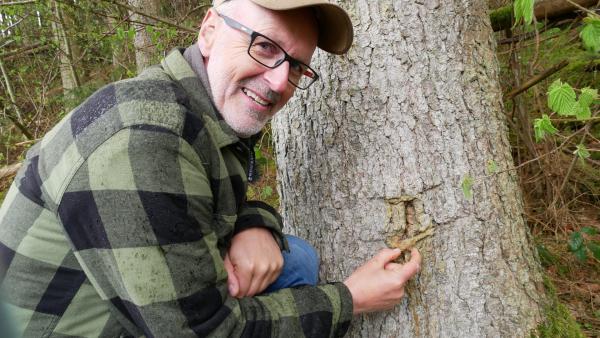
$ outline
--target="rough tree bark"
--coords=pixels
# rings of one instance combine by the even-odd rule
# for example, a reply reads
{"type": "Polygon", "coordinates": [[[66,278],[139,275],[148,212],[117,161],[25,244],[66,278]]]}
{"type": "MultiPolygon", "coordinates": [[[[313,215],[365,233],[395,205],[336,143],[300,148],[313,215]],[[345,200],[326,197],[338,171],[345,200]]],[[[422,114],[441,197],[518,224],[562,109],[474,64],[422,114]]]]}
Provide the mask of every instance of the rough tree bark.
{"type": "MultiPolygon", "coordinates": [[[[135,27],[136,33],[134,39],[135,54],[136,58],[137,72],[139,73],[144,69],[154,63],[156,55],[156,51],[149,33],[145,27],[149,24],[153,24],[155,21],[149,18],[130,11],[130,18],[135,27]]],[[[128,0],[129,5],[138,8],[144,12],[153,15],[158,15],[160,8],[160,0],[128,0]]]]}
{"type": "Polygon", "coordinates": [[[301,92],[273,122],[282,210],[286,231],[303,236],[318,247],[322,260],[321,279],[326,280],[343,280],[360,264],[377,252],[388,236],[414,237],[431,227],[434,234],[417,244],[425,258],[419,278],[409,284],[405,300],[392,312],[362,316],[354,322],[350,337],[525,337],[539,324],[544,301],[542,276],[524,224],[522,201],[514,172],[508,170],[512,165],[497,76],[498,67],[485,0],[412,1],[406,0],[337,1],[351,13],[355,27],[355,43],[347,56],[340,58],[318,52],[312,60],[323,79],[306,92],[301,92]],[[472,199],[466,198],[461,188],[464,177],[475,177],[472,199]]]}

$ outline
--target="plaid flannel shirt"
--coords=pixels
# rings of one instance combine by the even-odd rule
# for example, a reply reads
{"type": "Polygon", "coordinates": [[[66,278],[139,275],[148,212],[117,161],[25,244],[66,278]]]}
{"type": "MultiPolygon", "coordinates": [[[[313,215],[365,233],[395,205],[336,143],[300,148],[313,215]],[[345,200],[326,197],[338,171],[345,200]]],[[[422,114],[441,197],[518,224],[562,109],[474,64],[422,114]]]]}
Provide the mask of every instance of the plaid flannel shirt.
{"type": "Polygon", "coordinates": [[[174,50],[157,66],[150,68],[136,78],[111,84],[99,90],[66,117],[29,151],[24,165],[10,189],[0,211],[0,273],[6,303],[21,334],[27,337],[108,337],[125,336],[172,337],[208,336],[279,337],[331,337],[345,335],[351,319],[352,301],[348,289],[341,283],[285,289],[267,295],[237,299],[228,295],[223,259],[233,234],[247,227],[264,226],[272,230],[282,246],[281,221],[276,211],[263,203],[245,201],[248,148],[217,115],[205,90],[179,50],[174,50]]]}

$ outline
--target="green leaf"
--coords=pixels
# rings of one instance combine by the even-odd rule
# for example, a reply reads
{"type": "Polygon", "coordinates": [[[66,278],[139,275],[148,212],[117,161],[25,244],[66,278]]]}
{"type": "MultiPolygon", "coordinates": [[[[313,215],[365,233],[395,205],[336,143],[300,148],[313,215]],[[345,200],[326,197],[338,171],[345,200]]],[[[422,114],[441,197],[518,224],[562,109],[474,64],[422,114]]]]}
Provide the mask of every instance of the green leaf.
{"type": "Polygon", "coordinates": [[[536,142],[538,142],[544,138],[547,134],[552,135],[559,131],[553,125],[547,114],[543,114],[542,118],[534,119],[534,129],[536,142]]]}
{"type": "Polygon", "coordinates": [[[574,106],[574,110],[576,118],[581,121],[589,119],[591,116],[591,112],[590,108],[586,106],[581,106],[583,105],[579,102],[575,102],[577,103],[574,106]]]}
{"type": "Polygon", "coordinates": [[[588,227],[584,227],[580,229],[580,232],[587,234],[592,236],[598,234],[598,230],[596,228],[588,227]]]}
{"type": "Polygon", "coordinates": [[[577,259],[581,261],[585,261],[587,258],[587,253],[585,247],[582,247],[577,250],[573,252],[577,259]]]}
{"type": "Polygon", "coordinates": [[[468,199],[472,199],[473,193],[472,189],[474,182],[474,178],[469,175],[468,175],[464,177],[464,178],[461,185],[464,196],[468,199]]]}
{"type": "Polygon", "coordinates": [[[540,244],[537,247],[538,252],[542,265],[546,267],[553,265],[557,262],[557,257],[550,252],[544,245],[540,244]]]}
{"type": "Polygon", "coordinates": [[[273,192],[273,188],[272,190],[271,186],[265,186],[263,192],[265,197],[269,197],[272,196],[273,192]]]}
{"type": "Polygon", "coordinates": [[[581,31],[580,36],[586,49],[596,53],[600,52],[600,19],[595,18],[591,17],[584,18],[585,25],[581,31]]]}
{"type": "Polygon", "coordinates": [[[118,39],[119,40],[124,40],[125,34],[125,33],[122,27],[118,27],[116,30],[116,36],[118,39]]]}
{"type": "Polygon", "coordinates": [[[572,153],[582,159],[585,159],[590,157],[590,153],[585,146],[586,145],[580,144],[578,144],[576,150],[572,153]]]}
{"type": "Polygon", "coordinates": [[[488,160],[486,169],[487,169],[488,174],[490,174],[490,175],[496,172],[498,168],[497,163],[493,160],[488,160]]]}
{"type": "Polygon", "coordinates": [[[587,244],[587,248],[591,251],[593,255],[596,259],[600,260],[600,244],[597,242],[590,242],[588,243],[587,244]]]}
{"type": "Polygon", "coordinates": [[[531,24],[533,20],[534,8],[534,0],[515,0],[513,7],[515,19],[515,22],[519,22],[522,17],[525,24],[531,24]]]}
{"type": "Polygon", "coordinates": [[[598,90],[587,87],[581,89],[581,92],[579,96],[579,103],[583,106],[590,107],[594,100],[598,99],[598,90]]]}
{"type": "Polygon", "coordinates": [[[566,83],[562,83],[558,78],[550,87],[548,93],[548,106],[554,111],[564,116],[575,115],[574,109],[576,104],[576,96],[575,92],[571,86],[566,83]]]}
{"type": "Polygon", "coordinates": [[[575,252],[578,250],[582,248],[584,239],[581,233],[582,232],[577,231],[572,233],[571,234],[568,243],[570,251],[575,252]]]}

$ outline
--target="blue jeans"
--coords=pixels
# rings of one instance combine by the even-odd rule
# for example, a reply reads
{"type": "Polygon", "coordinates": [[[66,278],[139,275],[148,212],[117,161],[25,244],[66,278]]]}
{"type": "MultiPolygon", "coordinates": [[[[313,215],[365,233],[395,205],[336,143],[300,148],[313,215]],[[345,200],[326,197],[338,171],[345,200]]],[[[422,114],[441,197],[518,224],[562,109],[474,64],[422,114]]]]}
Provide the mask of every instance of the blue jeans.
{"type": "Polygon", "coordinates": [[[281,289],[304,285],[317,285],[318,281],[319,265],[319,258],[317,253],[313,246],[304,240],[300,238],[290,235],[286,235],[290,251],[288,252],[283,251],[284,264],[280,276],[263,292],[267,293],[276,291],[281,289]]]}

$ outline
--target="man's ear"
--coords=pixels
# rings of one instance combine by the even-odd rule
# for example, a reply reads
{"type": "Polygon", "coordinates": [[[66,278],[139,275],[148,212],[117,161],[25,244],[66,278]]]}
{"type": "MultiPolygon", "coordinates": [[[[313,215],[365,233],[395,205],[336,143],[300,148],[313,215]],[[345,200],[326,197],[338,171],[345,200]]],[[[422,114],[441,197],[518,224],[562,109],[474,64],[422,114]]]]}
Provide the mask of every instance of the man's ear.
{"type": "Polygon", "coordinates": [[[209,57],[215,39],[217,19],[219,18],[215,11],[211,8],[209,9],[202,22],[199,33],[198,38],[198,45],[203,56],[205,57],[209,57]]]}

